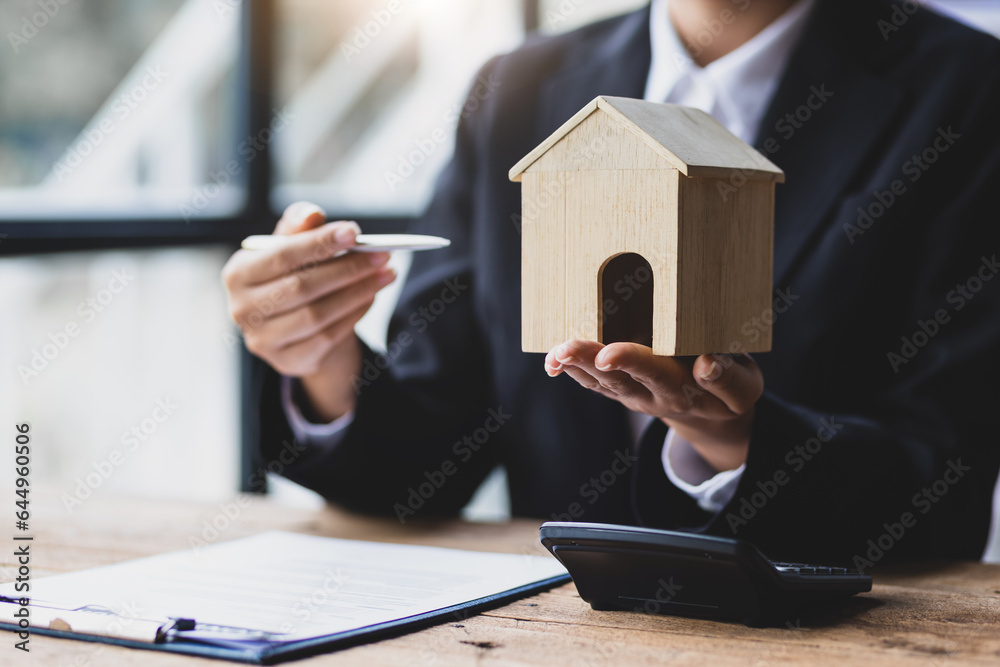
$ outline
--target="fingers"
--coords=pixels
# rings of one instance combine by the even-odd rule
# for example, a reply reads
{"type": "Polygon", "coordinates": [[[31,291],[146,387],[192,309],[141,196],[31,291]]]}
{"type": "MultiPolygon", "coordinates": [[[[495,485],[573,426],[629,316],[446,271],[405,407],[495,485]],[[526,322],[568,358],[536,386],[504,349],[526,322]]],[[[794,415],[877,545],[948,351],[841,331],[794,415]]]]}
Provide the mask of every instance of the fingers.
{"type": "Polygon", "coordinates": [[[389,260],[389,253],[352,253],[296,272],[265,284],[244,287],[234,300],[234,317],[241,326],[248,322],[253,313],[263,314],[270,317],[294,310],[332,293],[352,287],[378,274],[388,279],[382,286],[389,284],[396,274],[384,266],[389,260]]]}
{"type": "Polygon", "coordinates": [[[258,325],[244,328],[244,336],[249,348],[262,356],[267,356],[279,349],[290,346],[317,335],[358,308],[370,306],[376,293],[396,277],[390,268],[384,273],[376,274],[348,288],[335,291],[292,310],[265,320],[258,325]]]}
{"type": "Polygon", "coordinates": [[[355,244],[355,238],[360,230],[356,223],[340,221],[296,233],[287,237],[288,241],[277,248],[266,250],[239,250],[230,259],[223,271],[223,282],[231,290],[247,285],[262,284],[328,260],[355,244]]]}
{"type": "Polygon", "coordinates": [[[593,368],[593,362],[594,358],[604,346],[597,342],[578,339],[573,339],[554,347],[546,356],[546,371],[553,377],[573,366],[585,364],[593,368]]]}
{"type": "Polygon", "coordinates": [[[565,372],[583,386],[623,402],[627,407],[665,418],[678,417],[715,420],[732,418],[750,411],[762,395],[764,385],[763,376],[753,360],[748,355],[704,355],[692,361],[690,357],[676,358],[655,355],[649,347],[632,343],[613,343],[606,346],[592,341],[571,340],[552,349],[545,358],[545,371],[552,377],[565,372]]]}
{"type": "Polygon", "coordinates": [[[612,343],[599,352],[594,360],[596,367],[606,371],[621,370],[646,387],[654,394],[661,394],[668,390],[672,390],[681,384],[687,374],[675,358],[655,355],[650,347],[633,343],[612,343]]]}
{"type": "Polygon", "coordinates": [[[648,394],[647,390],[626,373],[616,370],[607,371],[598,369],[594,363],[595,356],[605,347],[593,341],[571,340],[552,349],[546,357],[546,371],[552,377],[564,371],[584,387],[615,398],[641,397],[648,394]]]}
{"type": "Polygon", "coordinates": [[[698,384],[720,400],[735,414],[743,414],[752,408],[761,397],[764,387],[763,375],[753,359],[747,354],[736,355],[714,354],[700,356],[696,361],[693,368],[693,375],[698,384]]]}
{"type": "Polygon", "coordinates": [[[612,343],[605,347],[595,358],[596,367],[605,370],[620,370],[645,388],[651,397],[650,403],[658,416],[693,413],[708,417],[723,417],[729,415],[729,410],[697,385],[690,371],[691,363],[686,357],[669,357],[655,355],[650,347],[633,343],[612,343]]]}
{"type": "Polygon", "coordinates": [[[289,235],[317,227],[323,224],[326,218],[325,212],[318,206],[309,202],[299,201],[288,206],[277,223],[274,231],[275,235],[289,235]]]}
{"type": "Polygon", "coordinates": [[[240,250],[231,257],[223,270],[223,278],[229,297],[231,315],[243,331],[247,348],[281,373],[302,377],[316,373],[325,359],[353,335],[354,326],[370,307],[376,293],[395,280],[395,272],[386,266],[389,253],[343,253],[354,244],[360,229],[356,223],[344,221],[325,223],[325,214],[318,206],[305,202],[297,202],[287,208],[275,228],[275,235],[284,237],[281,244],[270,250],[240,250]]]}
{"type": "Polygon", "coordinates": [[[302,377],[316,374],[320,369],[325,359],[354,335],[354,327],[368,309],[370,303],[349,312],[312,337],[303,340],[275,352],[265,359],[277,372],[292,377],[302,377]]]}

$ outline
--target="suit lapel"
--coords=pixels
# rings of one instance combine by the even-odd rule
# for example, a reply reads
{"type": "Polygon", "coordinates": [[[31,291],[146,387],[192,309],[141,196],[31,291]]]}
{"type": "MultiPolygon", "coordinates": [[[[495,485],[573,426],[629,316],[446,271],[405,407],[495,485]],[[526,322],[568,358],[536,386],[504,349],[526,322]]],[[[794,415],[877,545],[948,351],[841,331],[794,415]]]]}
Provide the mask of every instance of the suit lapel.
{"type": "Polygon", "coordinates": [[[865,159],[895,117],[903,97],[900,91],[877,78],[862,66],[864,51],[874,49],[867,35],[857,34],[861,26],[870,27],[875,21],[867,21],[864,10],[855,3],[835,1],[819,3],[764,118],[755,146],[786,172],[786,183],[777,185],[775,214],[774,285],[782,285],[807,246],[834,211],[835,206],[865,164],[865,159]],[[777,142],[778,150],[770,152],[766,149],[769,141],[777,142]]]}
{"type": "MultiPolygon", "coordinates": [[[[540,143],[574,114],[599,94],[642,98],[650,62],[649,7],[624,17],[608,39],[595,46],[592,41],[581,43],[575,55],[567,58],[570,64],[551,78],[540,90],[539,107],[533,144],[540,143]]],[[[605,461],[612,448],[629,453],[632,440],[624,406],[584,390],[584,394],[571,399],[584,407],[580,414],[586,414],[607,434],[593,460],[605,461]]],[[[564,391],[576,394],[580,391],[576,385],[564,384],[564,391]]]]}
{"type": "Polygon", "coordinates": [[[650,62],[649,7],[622,17],[620,23],[610,36],[597,46],[588,42],[581,43],[575,60],[572,56],[569,65],[549,79],[541,89],[536,141],[538,144],[595,97],[601,95],[643,98],[650,62]]]}
{"type": "MultiPolygon", "coordinates": [[[[820,0],[764,117],[755,145],[786,172],[786,182],[776,187],[774,282],[779,285],[786,279],[804,249],[831,215],[834,207],[864,165],[864,160],[900,109],[903,94],[863,68],[864,54],[882,47],[863,31],[877,23],[873,17],[882,7],[880,2],[841,0],[820,0]],[[777,142],[778,150],[770,153],[764,147],[769,138],[777,142]],[[808,120],[798,120],[808,112],[808,120]]],[[[552,77],[540,91],[540,109],[535,138],[537,144],[598,94],[642,98],[650,64],[649,7],[624,17],[610,38],[597,45],[582,43],[578,59],[552,77]]]]}

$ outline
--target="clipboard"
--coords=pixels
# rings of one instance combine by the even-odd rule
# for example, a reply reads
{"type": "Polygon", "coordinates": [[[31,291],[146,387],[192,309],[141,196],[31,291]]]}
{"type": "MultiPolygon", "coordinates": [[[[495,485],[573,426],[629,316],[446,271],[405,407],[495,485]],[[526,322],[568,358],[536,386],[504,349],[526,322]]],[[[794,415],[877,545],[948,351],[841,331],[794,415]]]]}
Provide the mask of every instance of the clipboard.
{"type": "MultiPolygon", "coordinates": [[[[428,601],[415,613],[405,613],[326,632],[282,632],[219,622],[218,610],[207,622],[198,620],[197,614],[166,614],[159,610],[128,615],[113,611],[109,604],[60,604],[36,599],[29,602],[30,633],[149,650],[156,650],[256,664],[272,664],[349,647],[402,634],[450,620],[458,622],[474,614],[562,584],[571,579],[559,562],[545,556],[500,554],[416,546],[358,542],[272,531],[261,535],[207,547],[205,551],[252,555],[265,543],[287,543],[290,550],[319,547],[333,554],[338,546],[362,554],[373,554],[408,559],[407,568],[418,558],[440,563],[442,569],[453,568],[457,579],[468,584],[456,585],[451,605],[438,606],[437,592],[429,588],[421,592],[428,601]],[[469,589],[487,593],[467,599],[454,597],[469,589]],[[477,582],[475,571],[481,564],[485,568],[477,582]],[[504,575],[491,582],[498,572],[504,575]]],[[[72,597],[115,576],[129,578],[130,574],[170,573],[170,566],[191,556],[185,552],[178,552],[32,581],[32,587],[47,588],[46,597],[54,597],[64,588],[72,597]]],[[[19,599],[11,596],[11,583],[0,586],[0,629],[22,632],[15,614],[20,608],[19,599]]],[[[370,578],[359,580],[355,588],[362,592],[369,586],[375,601],[393,596],[392,588],[370,578]]],[[[151,587],[170,585],[170,579],[165,575],[151,587]]],[[[273,582],[259,581],[253,585],[265,591],[273,582]]],[[[400,577],[398,571],[386,574],[388,582],[400,577]]],[[[357,593],[344,596],[357,602],[357,593]]],[[[442,581],[431,575],[425,581],[442,581]]]]}

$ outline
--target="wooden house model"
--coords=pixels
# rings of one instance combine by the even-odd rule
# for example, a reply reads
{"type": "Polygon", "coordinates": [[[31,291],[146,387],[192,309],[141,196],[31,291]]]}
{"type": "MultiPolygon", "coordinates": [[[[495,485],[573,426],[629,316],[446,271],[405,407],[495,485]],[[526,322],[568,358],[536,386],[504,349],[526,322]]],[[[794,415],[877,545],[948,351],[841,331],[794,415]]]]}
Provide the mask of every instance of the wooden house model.
{"type": "Polygon", "coordinates": [[[750,325],[771,308],[772,284],[774,184],[785,179],[780,169],[701,110],[603,95],[590,102],[510,170],[510,180],[522,182],[522,349],[527,352],[544,352],[573,337],[603,342],[630,341],[650,345],[657,355],[690,355],[710,353],[769,351],[770,329],[750,325]]]}

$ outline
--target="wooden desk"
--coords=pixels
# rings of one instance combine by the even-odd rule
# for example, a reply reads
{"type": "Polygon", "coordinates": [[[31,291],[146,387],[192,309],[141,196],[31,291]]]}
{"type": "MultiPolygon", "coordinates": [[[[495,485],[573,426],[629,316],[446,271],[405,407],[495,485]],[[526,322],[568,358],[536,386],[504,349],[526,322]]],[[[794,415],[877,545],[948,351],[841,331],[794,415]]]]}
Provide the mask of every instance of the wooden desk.
{"type": "MultiPolygon", "coordinates": [[[[413,634],[291,663],[311,667],[342,665],[433,667],[479,663],[601,667],[622,664],[763,665],[800,664],[958,665],[1000,663],[1000,566],[971,563],[912,569],[876,577],[874,589],[831,617],[803,620],[798,628],[750,629],[740,625],[629,613],[595,612],[578,597],[572,584],[466,619],[445,623],[413,634]]],[[[537,522],[520,521],[499,525],[440,522],[399,525],[397,521],[360,518],[329,509],[317,512],[283,509],[262,498],[251,499],[231,521],[219,506],[94,497],[70,515],[54,494],[33,494],[33,577],[75,570],[183,548],[214,521],[225,528],[217,540],[231,539],[273,528],[320,535],[522,553],[545,553],[537,541],[537,522]]],[[[0,631],[0,664],[63,667],[138,665],[145,667],[218,667],[223,662],[32,635],[30,657],[12,649],[16,634],[0,631]]],[[[9,581],[15,576],[11,549],[2,549],[0,580],[9,581]]]]}

